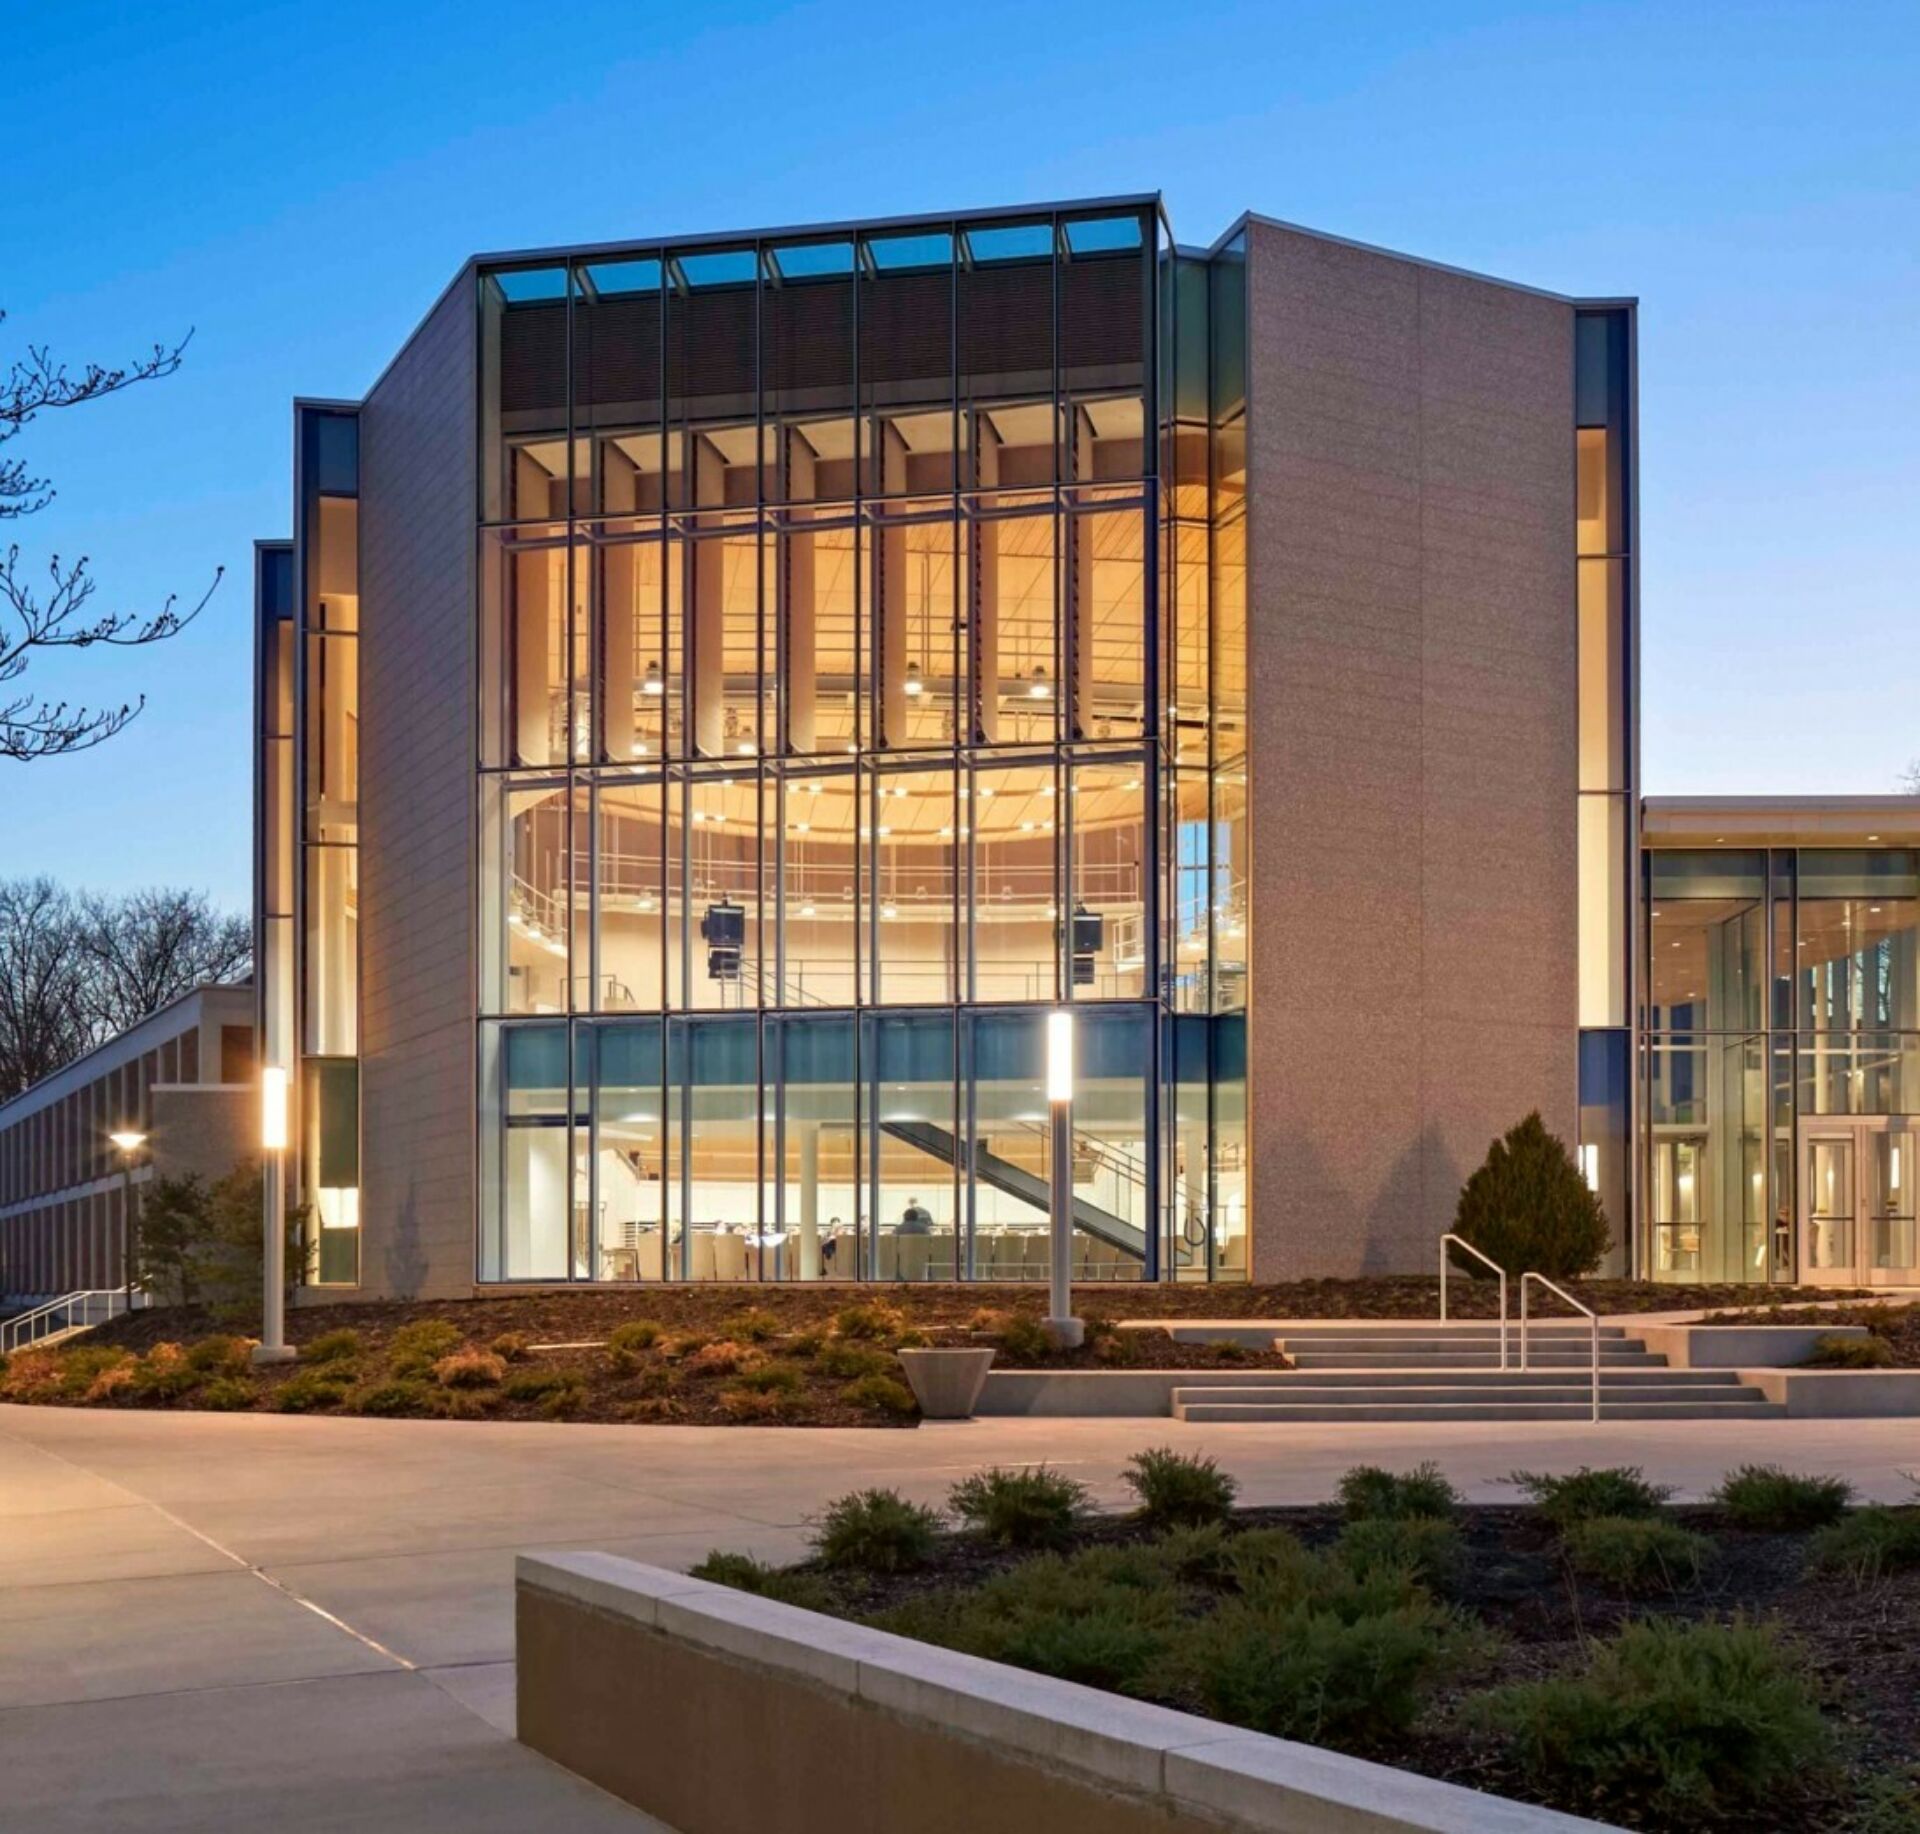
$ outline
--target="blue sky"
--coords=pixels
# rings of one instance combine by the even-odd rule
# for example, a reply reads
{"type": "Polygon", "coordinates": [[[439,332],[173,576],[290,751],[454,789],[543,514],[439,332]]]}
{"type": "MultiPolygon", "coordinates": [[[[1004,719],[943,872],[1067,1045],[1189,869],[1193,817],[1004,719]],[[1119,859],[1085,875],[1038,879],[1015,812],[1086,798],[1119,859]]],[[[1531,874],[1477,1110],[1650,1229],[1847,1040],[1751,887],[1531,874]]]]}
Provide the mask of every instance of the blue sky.
{"type": "Polygon", "coordinates": [[[146,691],[148,712],[115,742],[85,757],[0,770],[0,876],[42,870],[91,887],[181,881],[245,903],[249,820],[247,608],[251,540],[288,531],[290,397],[361,394],[466,254],[481,250],[1159,188],[1183,239],[1205,242],[1244,208],[1563,292],[1641,297],[1645,783],[1654,793],[1884,791],[1918,753],[1915,535],[1920,529],[1920,5],[1888,4],[1228,4],[969,0],[968,6],[524,3],[147,6],[134,26],[118,4],[0,0],[10,181],[0,188],[0,355],[27,339],[106,359],[195,327],[190,363],[176,379],[41,425],[15,446],[60,485],[56,507],[13,531],[30,553],[91,554],[107,601],[145,607],[229,569],[201,622],[166,647],[35,665],[34,687],[100,702],[146,691]]]}

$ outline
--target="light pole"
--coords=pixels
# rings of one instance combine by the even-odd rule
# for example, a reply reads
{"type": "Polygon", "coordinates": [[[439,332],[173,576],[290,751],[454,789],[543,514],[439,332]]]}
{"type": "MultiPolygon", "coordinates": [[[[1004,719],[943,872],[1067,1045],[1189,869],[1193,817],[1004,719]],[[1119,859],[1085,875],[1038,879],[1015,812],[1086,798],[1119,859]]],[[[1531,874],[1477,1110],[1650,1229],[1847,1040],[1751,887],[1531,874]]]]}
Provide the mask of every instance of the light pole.
{"type": "Polygon", "coordinates": [[[1051,1164],[1050,1203],[1051,1241],[1049,1314],[1044,1326],[1058,1348],[1076,1348],[1084,1341],[1084,1325],[1072,1315],[1071,1284],[1073,1236],[1073,1206],[1072,1103],[1074,1091],[1074,1019],[1070,1010],[1059,1009],[1048,1013],[1046,1086],[1051,1118],[1051,1164]]]}
{"type": "Polygon", "coordinates": [[[126,1127],[107,1136],[120,1154],[123,1183],[122,1250],[122,1283],[124,1290],[126,1311],[130,1313],[133,1307],[136,1231],[132,1171],[134,1157],[147,1140],[146,1133],[126,1127]]]}
{"type": "Polygon", "coordinates": [[[284,1320],[285,1286],[285,1153],[288,1143],[288,1081],[286,1069],[278,1066],[261,1067],[261,1126],[263,1209],[263,1314],[261,1340],[251,1354],[255,1365],[292,1361],[296,1353],[285,1341],[284,1320]]]}

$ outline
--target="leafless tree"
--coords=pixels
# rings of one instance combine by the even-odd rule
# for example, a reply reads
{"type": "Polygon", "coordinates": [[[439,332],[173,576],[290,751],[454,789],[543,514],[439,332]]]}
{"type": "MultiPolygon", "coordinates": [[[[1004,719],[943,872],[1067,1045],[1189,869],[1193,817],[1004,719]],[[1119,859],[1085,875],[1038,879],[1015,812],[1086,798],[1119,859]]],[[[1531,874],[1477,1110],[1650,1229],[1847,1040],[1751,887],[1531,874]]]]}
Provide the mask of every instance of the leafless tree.
{"type": "Polygon", "coordinates": [[[72,895],[45,878],[0,882],[0,1099],[5,1101],[60,1068],[90,1046],[84,986],[87,965],[80,944],[80,914],[72,895]]]}
{"type": "Polygon", "coordinates": [[[243,980],[250,969],[251,937],[247,919],[221,912],[200,892],[158,888],[117,897],[76,896],[46,878],[0,881],[0,1101],[5,1101],[199,984],[243,980]]]}
{"type": "MultiPolygon", "coordinates": [[[[197,603],[185,609],[175,594],[155,612],[93,610],[96,583],[85,555],[69,563],[54,553],[43,570],[24,562],[17,543],[0,550],[0,686],[20,681],[36,652],[96,646],[133,647],[161,641],[178,633],[203,609],[225,570],[219,568],[197,603]]],[[[137,384],[170,376],[179,368],[192,333],[175,345],[154,345],[150,354],[115,368],[89,362],[76,372],[37,345],[12,362],[0,384],[0,523],[22,519],[46,508],[56,495],[52,485],[7,448],[39,415],[96,401],[137,384]]],[[[0,758],[25,762],[87,749],[114,736],[142,710],[144,697],[116,706],[89,707],[20,693],[0,701],[0,758]]]]}
{"type": "Polygon", "coordinates": [[[1908,765],[1900,777],[1899,786],[1902,793],[1914,796],[1920,796],[1920,759],[1916,759],[1908,765]]]}
{"type": "Polygon", "coordinates": [[[80,901],[82,948],[86,958],[85,982],[90,1021],[97,1035],[109,1038],[198,984],[243,979],[251,962],[251,928],[247,918],[219,912],[202,892],[155,887],[116,898],[90,895],[80,901]]]}

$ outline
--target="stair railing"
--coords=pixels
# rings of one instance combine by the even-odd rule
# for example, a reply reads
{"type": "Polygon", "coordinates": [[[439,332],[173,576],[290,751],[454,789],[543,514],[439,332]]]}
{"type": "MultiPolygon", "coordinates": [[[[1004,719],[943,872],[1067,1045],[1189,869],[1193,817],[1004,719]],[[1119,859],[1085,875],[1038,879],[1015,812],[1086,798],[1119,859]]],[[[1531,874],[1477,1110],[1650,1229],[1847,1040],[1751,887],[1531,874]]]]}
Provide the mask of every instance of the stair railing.
{"type": "Polygon", "coordinates": [[[1528,1271],[1521,1275],[1520,1298],[1521,1321],[1520,1338],[1520,1367],[1523,1372],[1529,1368],[1529,1282],[1535,1282],[1560,1298],[1589,1321],[1590,1343],[1591,1422],[1598,1425],[1601,1418],[1600,1386],[1599,1319],[1597,1312],[1576,1299],[1562,1288],[1539,1273],[1528,1271]]]}
{"type": "Polygon", "coordinates": [[[1499,1341],[1500,1368],[1503,1372],[1509,1367],[1508,1272],[1485,1253],[1456,1233],[1448,1232],[1440,1237],[1440,1322],[1448,1322],[1448,1300],[1449,1246],[1458,1246],[1493,1271],[1498,1278],[1500,1320],[1499,1341]]]}
{"type": "MultiPolygon", "coordinates": [[[[124,1288],[78,1290],[58,1297],[0,1323],[0,1354],[28,1348],[46,1338],[108,1321],[127,1309],[128,1294],[124,1288]]],[[[136,1307],[147,1304],[146,1292],[136,1289],[131,1300],[136,1307]]]]}

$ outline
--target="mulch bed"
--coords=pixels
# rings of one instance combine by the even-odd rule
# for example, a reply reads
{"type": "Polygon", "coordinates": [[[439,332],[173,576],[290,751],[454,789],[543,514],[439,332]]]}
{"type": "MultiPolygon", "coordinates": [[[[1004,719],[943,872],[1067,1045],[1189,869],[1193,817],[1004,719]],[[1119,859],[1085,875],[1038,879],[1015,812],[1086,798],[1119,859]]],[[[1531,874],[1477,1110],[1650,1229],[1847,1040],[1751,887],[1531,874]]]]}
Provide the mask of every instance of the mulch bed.
{"type": "MultiPolygon", "coordinates": [[[[1718,1555],[1696,1586],[1627,1600],[1570,1573],[1547,1522],[1530,1505],[1460,1508],[1455,1516],[1468,1560],[1458,1603],[1498,1637],[1491,1665],[1466,1682],[1443,1686],[1407,1741],[1366,1756],[1509,1798],[1552,1801],[1491,1737],[1461,1727],[1453,1712],[1470,1693],[1579,1669],[1585,1646],[1637,1618],[1723,1622],[1740,1615],[1777,1626],[1790,1637],[1816,1681],[1843,1743],[1849,1778],[1920,1767],[1920,1572],[1899,1573],[1872,1584],[1805,1572],[1808,1534],[1753,1532],[1733,1527],[1709,1507],[1673,1509],[1673,1519],[1712,1538],[1718,1555]]],[[[1028,1557],[964,1535],[949,1535],[927,1570],[888,1576],[833,1573],[802,1563],[825,1586],[832,1611],[861,1618],[932,1591],[969,1588],[1028,1557]]],[[[1685,1826],[1778,1834],[1861,1827],[1892,1834],[1920,1823],[1856,1821],[1825,1784],[1732,1819],[1690,1820],[1685,1826]]],[[[1330,1545],[1345,1521],[1336,1507],[1246,1509],[1235,1513],[1235,1527],[1285,1527],[1312,1548],[1330,1545]]],[[[1090,1523],[1075,1546],[1121,1545],[1149,1538],[1133,1521],[1117,1516],[1090,1523]]],[[[1552,1805],[1588,1814],[1599,1811],[1562,1801],[1552,1805]]]]}
{"type": "MultiPolygon", "coordinates": [[[[1045,1315],[1046,1293],[1036,1285],[844,1284],[781,1286],[750,1284],[537,1290],[455,1300],[295,1306],[288,1311],[288,1338],[298,1348],[329,1332],[352,1329],[364,1343],[355,1378],[362,1389],[384,1377],[383,1359],[396,1331],[425,1319],[444,1321],[469,1344],[484,1347],[508,1333],[528,1341],[516,1365],[556,1371],[571,1390],[562,1403],[514,1396],[511,1383],[449,1396],[415,1397],[419,1410],[460,1418],[549,1419],[661,1424],[915,1425],[918,1415],[892,1397],[817,1361],[818,1340],[835,1338],[835,1321],[852,1308],[881,1310],[879,1329],[861,1341],[880,1358],[872,1374],[901,1375],[891,1352],[903,1343],[995,1345],[998,1369],[1286,1369],[1284,1355],[1228,1345],[1182,1344],[1159,1332],[1111,1329],[1127,1320],[1334,1318],[1432,1320],[1439,1309],[1436,1277],[1406,1277],[1251,1286],[1092,1285],[1075,1288],[1075,1306],[1090,1325],[1089,1342],[1073,1352],[1050,1352],[1019,1330],[1045,1315]],[[704,1365],[687,1347],[695,1339],[739,1341],[746,1363],[785,1362],[798,1384],[756,1410],[738,1394],[740,1369],[704,1365]],[[635,1357],[613,1358],[604,1347],[617,1326],[642,1320],[659,1326],[662,1341],[635,1357]]],[[[1599,1310],[1616,1313],[1732,1305],[1806,1295],[1766,1289],[1588,1282],[1573,1289],[1599,1310]]],[[[140,1353],[250,1326],[199,1311],[155,1308],[115,1320],[77,1342],[140,1353]]],[[[1454,1315],[1481,1319],[1497,1315],[1497,1296],[1489,1283],[1463,1279],[1450,1285],[1454,1315]]],[[[303,1363],[249,1373],[257,1408],[277,1408],[279,1389],[308,1366],[303,1363]]],[[[194,1408],[197,1394],[133,1397],[125,1390],[94,1404],[194,1408]]],[[[355,1411],[355,1402],[313,1411],[355,1411]]]]}

